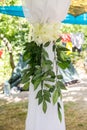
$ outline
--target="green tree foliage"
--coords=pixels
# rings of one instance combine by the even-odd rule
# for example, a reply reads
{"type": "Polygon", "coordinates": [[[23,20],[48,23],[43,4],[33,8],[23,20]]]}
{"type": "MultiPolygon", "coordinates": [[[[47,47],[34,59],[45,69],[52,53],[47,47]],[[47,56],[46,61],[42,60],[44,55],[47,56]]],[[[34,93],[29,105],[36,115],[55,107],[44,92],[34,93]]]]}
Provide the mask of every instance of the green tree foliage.
{"type": "Polygon", "coordinates": [[[16,47],[21,46],[19,47],[23,46],[23,45],[28,39],[29,25],[26,21],[26,20],[22,18],[14,17],[6,15],[0,15],[0,34],[1,34],[5,35],[3,36],[7,38],[10,43],[11,43],[13,47],[16,47]]]}

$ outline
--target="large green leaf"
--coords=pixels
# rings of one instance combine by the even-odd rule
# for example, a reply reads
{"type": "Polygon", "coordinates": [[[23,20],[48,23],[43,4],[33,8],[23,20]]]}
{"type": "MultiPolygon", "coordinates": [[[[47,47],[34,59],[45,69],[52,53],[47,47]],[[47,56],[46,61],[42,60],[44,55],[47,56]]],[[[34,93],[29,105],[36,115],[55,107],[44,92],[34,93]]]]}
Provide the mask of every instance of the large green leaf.
{"type": "Polygon", "coordinates": [[[43,109],[43,111],[45,114],[47,109],[47,105],[46,101],[43,101],[43,107],[42,105],[43,109]]]}
{"type": "Polygon", "coordinates": [[[57,45],[56,49],[58,53],[59,52],[64,51],[68,51],[70,50],[65,47],[61,45],[57,45]]]}
{"type": "Polygon", "coordinates": [[[38,98],[38,105],[40,105],[43,101],[43,96],[42,96],[38,98]]]}
{"type": "Polygon", "coordinates": [[[60,122],[62,121],[62,116],[60,103],[57,103],[58,115],[60,122]]]}
{"type": "Polygon", "coordinates": [[[43,94],[44,100],[50,103],[50,99],[51,95],[49,91],[47,90],[43,90],[43,94]]]}
{"type": "Polygon", "coordinates": [[[44,47],[48,47],[50,43],[51,42],[46,42],[48,43],[45,43],[44,47]]]}
{"type": "Polygon", "coordinates": [[[53,104],[57,103],[58,99],[58,90],[56,89],[53,94],[53,104]]]}
{"type": "Polygon", "coordinates": [[[30,73],[25,73],[23,77],[22,76],[22,80],[21,83],[25,83],[29,81],[30,79],[30,73]]]}
{"type": "Polygon", "coordinates": [[[49,97],[51,97],[51,95],[49,91],[47,90],[43,90],[44,95],[45,95],[49,97]]]}
{"type": "Polygon", "coordinates": [[[55,89],[55,86],[53,84],[52,87],[48,90],[52,93],[53,93],[55,89]]]}
{"type": "Polygon", "coordinates": [[[34,86],[34,90],[36,90],[39,86],[41,82],[41,78],[37,79],[36,81],[32,82],[34,86]]]}
{"type": "Polygon", "coordinates": [[[42,49],[42,58],[43,56],[47,58],[49,57],[49,56],[47,52],[43,47],[42,49]]]}
{"type": "Polygon", "coordinates": [[[50,102],[50,97],[46,95],[44,95],[44,100],[50,103],[51,101],[50,102]]]}
{"type": "Polygon", "coordinates": [[[47,78],[46,77],[45,81],[54,82],[56,80],[53,78],[49,78],[51,77],[47,78]]]}
{"type": "Polygon", "coordinates": [[[42,97],[42,90],[39,90],[36,96],[36,98],[38,98],[42,97]]]}
{"type": "Polygon", "coordinates": [[[55,80],[55,74],[52,70],[48,70],[48,74],[52,77],[50,78],[54,78],[55,80]]]}
{"type": "Polygon", "coordinates": [[[33,75],[32,79],[32,83],[36,82],[39,78],[41,82],[42,74],[43,73],[38,73],[37,75],[33,75]]]}
{"type": "Polygon", "coordinates": [[[60,56],[62,60],[62,61],[66,61],[68,58],[69,60],[69,56],[64,53],[66,52],[62,52],[61,51],[60,56]]]}
{"type": "Polygon", "coordinates": [[[63,76],[61,75],[57,75],[58,80],[59,79],[63,79],[63,76]]]}
{"type": "Polygon", "coordinates": [[[70,64],[70,62],[66,61],[63,62],[59,61],[57,62],[59,67],[63,69],[69,68],[70,64]]]}
{"type": "Polygon", "coordinates": [[[42,90],[39,90],[36,96],[36,99],[38,99],[38,105],[40,105],[42,103],[43,99],[42,90]]]}
{"type": "Polygon", "coordinates": [[[64,82],[58,81],[56,85],[58,86],[56,87],[64,90],[66,90],[66,88],[64,84],[62,83],[64,82]]]}
{"type": "Polygon", "coordinates": [[[61,41],[61,37],[57,39],[56,42],[60,42],[61,41]]]}
{"type": "Polygon", "coordinates": [[[30,82],[26,82],[23,87],[22,90],[23,91],[28,91],[29,89],[30,82]]]}
{"type": "Polygon", "coordinates": [[[44,84],[47,88],[51,89],[49,88],[52,88],[52,85],[46,83],[44,84]]]}

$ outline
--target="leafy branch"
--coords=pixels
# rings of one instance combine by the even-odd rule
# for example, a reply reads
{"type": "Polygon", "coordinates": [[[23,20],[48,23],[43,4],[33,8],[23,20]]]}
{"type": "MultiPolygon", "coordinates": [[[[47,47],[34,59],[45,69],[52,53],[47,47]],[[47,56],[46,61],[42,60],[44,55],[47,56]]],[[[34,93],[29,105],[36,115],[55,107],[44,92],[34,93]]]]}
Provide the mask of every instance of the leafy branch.
{"type": "Polygon", "coordinates": [[[44,47],[42,43],[39,47],[34,41],[30,42],[25,44],[24,55],[24,59],[27,63],[27,65],[25,69],[23,71],[23,80],[22,80],[24,84],[29,85],[31,81],[32,82],[34,89],[34,91],[38,89],[38,91],[36,95],[36,99],[38,100],[38,105],[42,105],[43,112],[46,113],[47,109],[47,106],[49,102],[50,104],[52,100],[53,104],[57,106],[58,108],[58,116],[61,122],[62,118],[61,109],[62,109],[59,101],[62,97],[61,90],[63,89],[65,90],[66,88],[62,81],[63,77],[63,76],[58,74],[58,66],[62,67],[63,69],[67,67],[68,67],[69,63],[70,63],[70,59],[65,55],[65,53],[67,50],[66,48],[58,45],[56,43],[53,45],[54,59],[56,71],[55,73],[53,67],[53,62],[49,59],[49,55],[45,48],[49,46],[49,42],[44,45],[44,47]]]}

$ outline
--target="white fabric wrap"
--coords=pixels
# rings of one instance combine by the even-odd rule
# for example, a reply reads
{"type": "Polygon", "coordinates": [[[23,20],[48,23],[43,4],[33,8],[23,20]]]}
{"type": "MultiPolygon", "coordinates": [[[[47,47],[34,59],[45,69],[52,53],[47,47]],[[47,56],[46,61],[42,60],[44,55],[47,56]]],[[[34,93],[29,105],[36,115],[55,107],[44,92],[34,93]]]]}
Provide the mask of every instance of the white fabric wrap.
{"type": "Polygon", "coordinates": [[[64,19],[66,15],[70,4],[70,0],[22,0],[24,14],[26,18],[27,18],[29,22],[33,24],[36,23],[53,23],[60,22],[64,19]]]}
{"type": "MultiPolygon", "coordinates": [[[[42,109],[42,104],[38,105],[38,100],[34,97],[36,97],[36,93],[40,90],[41,86],[40,86],[35,92],[33,88],[34,88],[32,84],[30,84],[29,91],[29,97],[28,112],[26,121],[26,125],[25,130],[66,130],[65,125],[64,113],[64,109],[62,100],[59,100],[60,104],[62,109],[61,108],[62,117],[62,121],[60,122],[58,118],[58,115],[57,104],[53,105],[52,101],[51,103],[47,103],[47,111],[45,114],[42,109]]],[[[53,50],[53,43],[52,44],[51,42],[49,46],[45,48],[48,53],[49,57],[49,58],[53,63],[53,70],[55,73],[56,69],[56,67],[55,63],[56,65],[55,61],[56,63],[55,59],[54,61],[55,57],[53,50]]]]}

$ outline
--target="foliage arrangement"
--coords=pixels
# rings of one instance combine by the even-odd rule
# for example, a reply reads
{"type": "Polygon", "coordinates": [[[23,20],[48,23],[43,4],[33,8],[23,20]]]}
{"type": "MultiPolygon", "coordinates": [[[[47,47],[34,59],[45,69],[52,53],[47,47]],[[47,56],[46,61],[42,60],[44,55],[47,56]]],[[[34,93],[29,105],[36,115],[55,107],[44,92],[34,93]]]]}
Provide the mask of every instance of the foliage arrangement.
{"type": "Polygon", "coordinates": [[[61,106],[58,100],[62,98],[61,90],[64,89],[66,89],[65,86],[62,81],[62,75],[59,75],[58,72],[58,66],[59,66],[64,69],[69,66],[70,62],[70,58],[66,55],[66,51],[68,51],[68,49],[58,44],[59,40],[60,42],[60,37],[53,45],[53,52],[55,56],[54,59],[55,57],[56,68],[56,72],[53,71],[53,64],[51,60],[49,59],[49,55],[47,51],[46,50],[47,47],[49,47],[50,43],[48,42],[44,44],[40,44],[39,47],[35,41],[28,42],[25,44],[24,53],[24,61],[27,62],[27,66],[23,71],[23,78],[22,82],[26,85],[24,86],[29,86],[30,82],[33,84],[34,90],[38,90],[37,94],[36,95],[36,99],[38,99],[38,105],[42,104],[42,108],[44,113],[46,113],[47,107],[47,102],[51,103],[51,100],[55,106],[56,103],[58,107],[58,115],[61,122],[62,118],[61,111],[61,106]]]}

